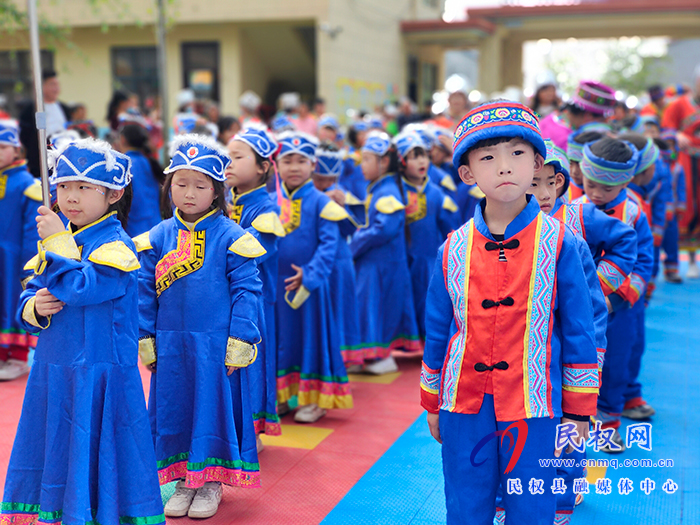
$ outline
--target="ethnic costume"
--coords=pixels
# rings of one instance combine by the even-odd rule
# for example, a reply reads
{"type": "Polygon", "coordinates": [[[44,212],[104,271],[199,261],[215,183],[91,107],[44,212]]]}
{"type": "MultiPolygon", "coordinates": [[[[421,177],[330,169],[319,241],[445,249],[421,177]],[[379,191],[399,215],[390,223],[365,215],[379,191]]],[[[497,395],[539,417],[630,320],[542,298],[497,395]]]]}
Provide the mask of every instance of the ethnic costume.
{"type": "MultiPolygon", "coordinates": [[[[403,187],[407,203],[405,212],[409,235],[407,242],[407,256],[419,337],[424,340],[426,331],[425,326],[425,304],[429,281],[433,270],[438,249],[449,233],[460,225],[457,206],[453,200],[447,196],[427,178],[418,187],[403,178],[403,187]]],[[[397,152],[404,160],[412,149],[424,147],[419,135],[409,132],[396,137],[397,152]]]]}
{"type": "MultiPolygon", "coordinates": [[[[539,459],[553,457],[552,441],[561,415],[578,420],[594,413],[599,382],[591,303],[579,299],[589,294],[576,239],[562,223],[541,213],[535,199],[528,197],[529,202],[498,239],[491,234],[483,218],[484,201],[477,209],[475,217],[450,235],[440,251],[428,292],[426,323],[427,333],[421,381],[421,404],[428,412],[439,414],[448,523],[491,523],[496,511],[496,495],[499,483],[506,487],[508,478],[541,479],[545,487],[551,486],[556,470],[540,468],[539,459]],[[507,474],[499,474],[508,456],[499,451],[496,440],[490,441],[479,452],[479,468],[469,455],[490,433],[515,427],[523,448],[517,463],[506,467],[507,474]]],[[[520,137],[532,144],[535,151],[544,157],[547,153],[538,129],[536,116],[525,105],[501,101],[472,109],[455,131],[455,157],[457,161],[470,148],[485,138],[520,137]]],[[[552,525],[555,513],[555,496],[546,490],[540,495],[504,495],[504,505],[511,522],[552,525]]]]}
{"type": "Polygon", "coordinates": [[[700,102],[690,93],[676,99],[666,107],[661,124],[662,128],[670,128],[686,135],[690,140],[690,146],[679,152],[679,162],[685,173],[685,188],[686,192],[685,209],[679,217],[680,247],[692,250],[700,249],[700,102]]]}
{"type": "MultiPolygon", "coordinates": [[[[16,319],[17,304],[22,288],[22,281],[31,276],[31,270],[23,270],[24,264],[35,254],[39,237],[37,233],[35,218],[42,199],[40,183],[28,171],[26,161],[16,161],[0,170],[0,212],[5,219],[0,236],[0,273],[3,283],[0,295],[0,363],[11,357],[26,362],[29,348],[36,346],[37,337],[24,331],[16,319]]],[[[12,120],[0,120],[0,144],[20,148],[18,123],[12,120]]]]}
{"type": "Polygon", "coordinates": [[[133,197],[127,225],[127,232],[132,238],[149,230],[161,221],[160,206],[160,187],[155,177],[150,163],[144,154],[138,151],[129,151],[125,153],[130,157],[132,163],[133,177],[132,181],[133,191],[133,197]]]}
{"type": "MultiPolygon", "coordinates": [[[[389,358],[392,349],[418,350],[423,347],[419,338],[407,259],[405,232],[405,206],[400,189],[393,175],[385,175],[368,185],[365,207],[366,222],[353,236],[350,246],[355,261],[357,294],[357,301],[359,310],[362,360],[389,358]]],[[[388,151],[390,144],[388,137],[378,135],[369,137],[365,145],[367,153],[382,156],[388,151]]]]}
{"type": "MultiPolygon", "coordinates": [[[[639,301],[651,276],[653,261],[653,238],[644,212],[627,194],[626,190],[622,189],[619,195],[612,201],[600,208],[605,214],[620,220],[636,230],[637,238],[637,253],[633,270],[625,282],[615,293],[608,296],[614,310],[609,316],[607,335],[607,347],[603,369],[597,416],[602,422],[604,427],[616,428],[620,426],[620,416],[625,404],[624,398],[630,375],[629,369],[636,337],[643,337],[644,326],[639,324],[644,314],[644,301],[639,301]]],[[[581,168],[584,175],[598,183],[611,185],[622,184],[632,179],[639,163],[639,152],[635,149],[630,160],[625,163],[610,162],[597,157],[591,152],[590,144],[586,144],[581,168]]],[[[585,195],[578,202],[585,203],[590,202],[585,195]]]]}
{"type": "MultiPolygon", "coordinates": [[[[258,240],[266,252],[256,259],[259,275],[262,282],[263,299],[260,306],[258,326],[263,340],[258,346],[258,358],[246,369],[251,390],[251,404],[256,433],[264,432],[268,435],[277,435],[281,433],[280,420],[276,409],[277,391],[276,379],[277,365],[276,326],[275,309],[278,266],[278,242],[286,234],[279,218],[279,207],[270,198],[264,184],[254,190],[240,194],[232,194],[232,204],[230,210],[230,217],[258,240]]],[[[275,152],[278,146],[264,130],[251,128],[241,132],[233,139],[243,141],[263,158],[270,158],[275,152]]]]}
{"type": "MultiPolygon", "coordinates": [[[[206,482],[221,482],[232,486],[255,487],[259,485],[259,470],[247,372],[245,368],[255,360],[261,338],[258,321],[262,286],[254,259],[263,255],[264,250],[256,239],[216,208],[191,224],[183,222],[178,208],[172,217],[135,239],[142,267],[139,276],[139,349],[143,364],[156,364],[157,370],[151,377],[149,412],[161,485],[184,477],[187,488],[199,488],[206,482]],[[227,376],[227,366],[244,367],[227,376]]],[[[172,160],[167,173],[182,169],[193,169],[223,182],[225,168],[230,162],[224,150],[211,139],[195,135],[182,135],[173,140],[172,160]]]]}
{"type": "MultiPolygon", "coordinates": [[[[113,212],[80,229],[70,225],[68,230],[51,236],[40,243],[38,255],[30,262],[35,274],[20,298],[19,318],[27,331],[41,331],[27,386],[22,412],[8,469],[0,519],[1,524],[53,523],[156,524],[165,522],[156,472],[156,464],[138,368],[137,282],[139,265],[133,244],[113,212]],[[44,287],[66,304],[60,312],[47,318],[35,316],[35,292],[44,287]]],[[[79,180],[119,190],[129,183],[129,159],[100,141],[83,140],[58,153],[52,183],[79,180]]]]}
{"type": "Polygon", "coordinates": [[[670,173],[671,189],[671,200],[667,209],[667,224],[662,242],[662,248],[666,256],[664,263],[664,271],[666,278],[678,282],[679,244],[679,232],[678,219],[686,207],[685,174],[682,166],[676,157],[675,136],[662,138],[671,142],[672,150],[662,151],[662,157],[666,163],[670,173]]]}
{"type": "MultiPolygon", "coordinates": [[[[277,403],[287,402],[296,395],[300,406],[316,404],[322,409],[352,408],[352,397],[342,356],[333,311],[332,292],[329,280],[338,248],[339,233],[338,222],[348,217],[345,210],[315,188],[311,179],[290,193],[282,183],[277,198],[281,205],[281,219],[287,236],[279,241],[279,269],[277,287],[277,403]],[[293,292],[285,292],[285,279],[295,274],[292,264],[303,268],[302,286],[293,292]]],[[[315,160],[315,144],[300,134],[291,134],[286,137],[280,136],[281,150],[279,155],[298,153],[315,160]]]]}
{"type": "MultiPolygon", "coordinates": [[[[348,240],[356,232],[358,222],[348,217],[337,222],[340,232],[336,257],[329,279],[333,311],[340,343],[340,350],[346,365],[363,363],[362,356],[358,351],[360,342],[360,327],[356,294],[356,281],[354,263],[348,240]]],[[[324,150],[319,148],[316,152],[317,162],[315,172],[316,176],[339,177],[342,171],[342,153],[324,150]]],[[[352,194],[346,191],[346,211],[351,208],[356,208],[357,204],[352,199],[352,194]]],[[[326,191],[337,190],[344,191],[335,183],[326,191]]]]}

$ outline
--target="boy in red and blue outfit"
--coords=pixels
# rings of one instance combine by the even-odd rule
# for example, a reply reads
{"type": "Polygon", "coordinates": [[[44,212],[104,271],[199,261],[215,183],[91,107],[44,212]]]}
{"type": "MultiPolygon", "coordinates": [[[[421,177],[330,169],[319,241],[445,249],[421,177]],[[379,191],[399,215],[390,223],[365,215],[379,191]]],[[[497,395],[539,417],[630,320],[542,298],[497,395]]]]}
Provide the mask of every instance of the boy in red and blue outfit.
{"type": "Polygon", "coordinates": [[[573,423],[579,436],[587,438],[589,417],[594,414],[599,381],[591,302],[579,300],[589,292],[575,236],[564,224],[542,213],[535,199],[527,195],[535,172],[542,169],[546,150],[535,114],[522,104],[498,100],[470,110],[456,130],[453,160],[465,184],[477,184],[486,196],[476,208],[475,217],[453,233],[441,247],[428,292],[426,311],[426,341],[421,378],[421,404],[426,409],[431,433],[442,445],[448,523],[492,524],[496,509],[496,495],[499,484],[507,488],[503,501],[509,523],[553,524],[555,515],[555,495],[551,489],[557,469],[540,467],[540,459],[554,458],[556,429],[559,423],[573,423]],[[517,428],[517,458],[499,449],[495,431],[513,438],[512,428],[517,428]]]}
{"type": "Polygon", "coordinates": [[[653,237],[644,211],[628,194],[626,187],[633,179],[641,166],[647,163],[633,144],[610,138],[605,138],[585,145],[581,166],[586,194],[578,202],[591,202],[606,214],[624,222],[635,229],[637,236],[637,258],[632,272],[624,284],[614,293],[608,296],[612,312],[608,318],[607,347],[602,375],[597,417],[602,423],[603,428],[615,428],[612,440],[616,446],[608,445],[600,449],[606,452],[621,452],[626,447],[619,433],[620,417],[624,409],[629,380],[635,374],[630,370],[633,349],[638,348],[636,338],[643,334],[644,326],[639,324],[644,315],[644,301],[638,301],[644,295],[646,286],[651,277],[653,262],[653,237]]]}

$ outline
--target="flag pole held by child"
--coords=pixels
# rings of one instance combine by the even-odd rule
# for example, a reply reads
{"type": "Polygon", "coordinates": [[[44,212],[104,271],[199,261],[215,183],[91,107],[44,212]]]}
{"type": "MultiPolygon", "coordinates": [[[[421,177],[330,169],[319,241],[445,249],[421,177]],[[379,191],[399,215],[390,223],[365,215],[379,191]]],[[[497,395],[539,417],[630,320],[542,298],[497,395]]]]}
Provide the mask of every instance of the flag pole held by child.
{"type": "Polygon", "coordinates": [[[51,207],[48,175],[46,124],[46,116],[44,109],[40,55],[40,48],[36,4],[36,0],[27,0],[27,13],[30,38],[33,77],[34,81],[35,93],[36,112],[35,116],[38,135],[39,153],[41,174],[42,196],[44,206],[51,207]]]}

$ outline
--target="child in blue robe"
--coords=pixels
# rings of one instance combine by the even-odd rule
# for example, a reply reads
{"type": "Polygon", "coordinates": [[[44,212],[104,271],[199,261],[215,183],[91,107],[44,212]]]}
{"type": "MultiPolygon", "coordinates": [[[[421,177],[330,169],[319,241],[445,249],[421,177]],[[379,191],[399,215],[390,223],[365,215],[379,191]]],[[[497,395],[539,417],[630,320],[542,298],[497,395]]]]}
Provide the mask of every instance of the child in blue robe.
{"type": "MultiPolygon", "coordinates": [[[[253,418],[257,434],[278,435],[282,432],[276,406],[276,329],[275,310],[278,264],[278,243],[285,235],[279,216],[279,207],[270,198],[265,186],[272,172],[272,160],[278,148],[277,142],[263,129],[248,128],[234,136],[227,146],[232,163],[226,171],[226,183],[231,189],[232,200],[229,216],[256,238],[267,252],[256,259],[263,290],[259,323],[262,339],[258,347],[258,357],[247,369],[250,384],[253,418]]],[[[262,450],[262,441],[257,437],[258,452],[262,450]]]]}
{"type": "Polygon", "coordinates": [[[407,202],[405,211],[408,228],[407,255],[419,336],[424,342],[425,334],[425,303],[429,281],[434,267],[438,249],[443,243],[450,232],[461,225],[456,204],[450,197],[445,195],[427,176],[429,161],[425,145],[420,135],[409,131],[399,135],[394,139],[399,161],[399,172],[402,176],[403,187],[407,202]]]}
{"type": "Polygon", "coordinates": [[[31,275],[31,269],[22,269],[26,262],[35,254],[39,237],[37,233],[35,219],[42,197],[40,184],[27,169],[27,163],[19,158],[20,147],[18,123],[13,120],[0,120],[0,212],[4,219],[0,232],[0,278],[2,282],[0,294],[0,380],[13,380],[29,372],[27,361],[30,347],[36,346],[37,337],[22,329],[16,318],[17,304],[22,288],[22,282],[31,275]]]}
{"type": "Polygon", "coordinates": [[[350,143],[350,147],[347,153],[343,166],[343,171],[339,179],[339,185],[356,199],[364,201],[367,191],[367,182],[363,176],[361,165],[362,155],[362,150],[369,127],[365,121],[356,121],[349,130],[348,137],[350,143]]]}
{"type": "MultiPolygon", "coordinates": [[[[443,191],[448,196],[454,201],[457,197],[457,187],[451,174],[436,165],[430,160],[427,174],[431,181],[443,191]]],[[[434,145],[435,139],[432,131],[424,124],[408,124],[403,131],[408,132],[416,132],[422,139],[429,152],[434,145]]]]}
{"type": "Polygon", "coordinates": [[[142,267],[139,276],[139,350],[143,364],[152,371],[149,401],[149,412],[161,485],[178,479],[176,490],[165,506],[165,516],[203,518],[215,515],[222,496],[222,483],[232,486],[255,487],[259,485],[259,470],[246,367],[255,361],[261,337],[258,322],[262,287],[255,260],[265,252],[257,240],[225,215],[225,170],[230,162],[227,151],[212,138],[187,134],[174,138],[164,191],[175,207],[174,215],[135,239],[142,267]]]}
{"type": "Polygon", "coordinates": [[[284,413],[291,398],[297,396],[299,408],[295,414],[295,421],[305,423],[314,422],[326,414],[327,409],[352,407],[352,399],[346,371],[340,350],[340,342],[333,313],[333,301],[331,297],[330,277],[338,249],[339,231],[337,223],[349,217],[347,212],[327,196],[314,188],[311,178],[315,163],[316,138],[300,133],[288,133],[278,137],[281,145],[278,157],[279,176],[282,181],[277,196],[286,235],[279,243],[279,267],[277,289],[277,324],[278,366],[277,379],[279,414],[284,413]]]}
{"type": "Polygon", "coordinates": [[[369,182],[367,198],[365,202],[366,222],[353,236],[350,246],[355,261],[362,355],[363,360],[375,361],[364,366],[367,372],[375,374],[389,373],[398,370],[395,360],[391,356],[391,349],[418,350],[422,348],[419,337],[406,252],[405,221],[405,206],[401,182],[392,172],[396,167],[395,157],[388,134],[376,133],[369,136],[363,148],[363,174],[369,182]]]}
{"type": "Polygon", "coordinates": [[[138,262],[134,245],[121,226],[128,212],[130,173],[130,158],[112,150],[106,142],[84,139],[57,151],[51,182],[57,185],[58,206],[70,222],[67,229],[60,218],[46,207],[40,207],[36,225],[40,236],[39,253],[30,263],[35,273],[21,296],[18,317],[25,331],[40,332],[6,479],[0,521],[4,523],[51,523],[165,523],[153,449],[138,366],[138,262]]]}
{"type": "MultiPolygon", "coordinates": [[[[337,222],[340,233],[336,257],[330,277],[331,296],[343,360],[347,368],[361,366],[363,362],[358,346],[360,342],[358,310],[356,300],[355,269],[348,241],[357,228],[357,223],[349,217],[337,222]]],[[[346,206],[350,194],[338,186],[338,178],[342,172],[343,154],[332,144],[322,143],[316,151],[316,165],[312,177],[316,189],[325,193],[339,205],[346,206]]]]}
{"type": "Polygon", "coordinates": [[[148,125],[142,121],[124,120],[120,127],[119,150],[129,156],[132,162],[133,185],[133,198],[127,226],[127,232],[131,237],[135,237],[149,230],[161,221],[160,206],[160,182],[158,178],[162,178],[162,168],[147,156],[149,138],[149,130],[144,126],[148,125]],[[160,174],[157,170],[161,170],[160,174]]]}

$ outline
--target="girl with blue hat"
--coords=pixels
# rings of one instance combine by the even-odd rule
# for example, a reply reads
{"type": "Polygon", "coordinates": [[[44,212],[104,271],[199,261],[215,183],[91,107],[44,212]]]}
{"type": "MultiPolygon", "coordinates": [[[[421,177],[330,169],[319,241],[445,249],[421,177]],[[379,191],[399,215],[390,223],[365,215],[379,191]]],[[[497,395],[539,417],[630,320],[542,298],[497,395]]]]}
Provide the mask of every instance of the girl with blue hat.
{"type": "Polygon", "coordinates": [[[338,223],[348,218],[347,211],[314,187],[311,178],[316,162],[317,141],[314,137],[298,132],[281,135],[278,162],[279,175],[282,182],[277,192],[277,200],[281,207],[281,218],[286,235],[279,243],[279,272],[277,286],[278,366],[277,379],[279,414],[289,410],[289,401],[296,396],[299,408],[295,414],[296,422],[311,423],[326,415],[327,408],[352,408],[353,403],[346,371],[340,349],[340,342],[332,306],[333,302],[330,278],[335,261],[340,236],[338,223]]]}
{"type": "Polygon", "coordinates": [[[22,290],[21,281],[31,276],[31,270],[23,270],[23,266],[36,252],[36,248],[39,237],[37,233],[35,219],[42,197],[40,184],[27,169],[27,162],[20,158],[21,144],[19,140],[19,128],[16,120],[0,120],[0,212],[4,218],[0,240],[0,273],[3,293],[0,299],[0,380],[13,380],[30,372],[27,362],[30,347],[36,346],[36,337],[21,328],[16,316],[18,298],[22,290]]]}
{"type": "MultiPolygon", "coordinates": [[[[340,232],[336,257],[330,277],[330,287],[334,292],[331,297],[332,303],[343,359],[348,370],[361,370],[362,362],[354,362],[352,358],[353,352],[360,342],[359,333],[359,320],[356,299],[355,271],[352,254],[349,247],[348,240],[357,229],[357,222],[349,217],[337,222],[340,232]]],[[[343,154],[332,143],[322,143],[316,151],[316,164],[312,178],[316,189],[326,194],[339,205],[345,207],[350,215],[348,194],[338,187],[338,180],[342,172],[343,154]]]]}
{"type": "MultiPolygon", "coordinates": [[[[276,410],[276,326],[275,309],[278,266],[278,243],[286,235],[279,217],[279,207],[269,196],[266,185],[273,172],[273,160],[279,148],[276,142],[266,130],[258,128],[248,128],[235,135],[228,145],[228,151],[231,163],[226,170],[226,183],[231,189],[232,203],[229,209],[229,217],[255,237],[267,252],[256,259],[262,286],[263,300],[260,304],[259,325],[263,340],[258,346],[258,358],[248,369],[251,389],[251,401],[256,434],[277,435],[281,433],[280,421],[276,410]]],[[[262,450],[262,441],[257,437],[258,452],[262,450]]]]}
{"type": "Polygon", "coordinates": [[[411,281],[407,261],[405,227],[406,223],[405,200],[399,176],[396,172],[396,156],[388,134],[373,131],[368,137],[362,150],[362,171],[367,182],[366,222],[353,236],[350,246],[355,262],[357,281],[357,298],[359,310],[361,342],[353,361],[370,361],[365,366],[366,373],[383,374],[397,371],[398,367],[391,354],[392,349],[417,350],[421,348],[412,296],[411,281]]]}
{"type": "Polygon", "coordinates": [[[407,203],[405,212],[408,233],[407,244],[407,254],[419,335],[423,341],[425,337],[425,304],[429,282],[438,249],[451,231],[460,226],[457,204],[453,200],[442,192],[428,177],[428,168],[430,164],[427,147],[419,134],[410,131],[398,135],[394,140],[399,160],[398,164],[407,203]]]}
{"type": "Polygon", "coordinates": [[[183,135],[174,138],[164,189],[167,210],[174,204],[174,215],[134,240],[140,255],[141,269],[139,275],[139,352],[143,363],[152,371],[149,401],[149,414],[155,445],[159,479],[161,485],[178,480],[175,492],[165,505],[165,516],[205,518],[215,515],[222,496],[222,484],[240,487],[259,487],[259,471],[247,369],[256,359],[261,336],[259,321],[262,284],[258,275],[256,260],[266,252],[255,237],[225,215],[225,172],[231,162],[227,151],[212,138],[198,135],[183,135]]]}
{"type": "Polygon", "coordinates": [[[20,298],[18,318],[25,331],[40,333],[7,475],[0,522],[18,523],[51,522],[61,519],[65,523],[165,523],[156,470],[156,463],[137,362],[138,346],[138,261],[134,244],[122,227],[129,209],[130,159],[100,140],[84,139],[55,151],[50,181],[57,186],[58,206],[70,222],[66,228],[58,215],[43,205],[38,211],[39,253],[25,266],[34,272],[20,298]]]}

